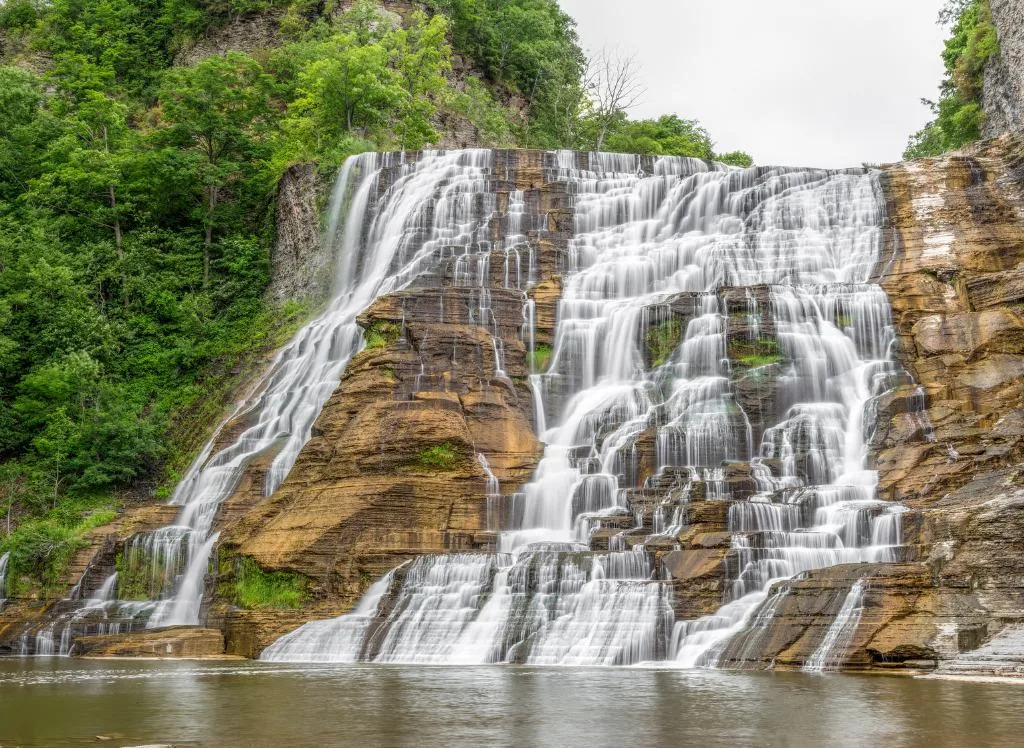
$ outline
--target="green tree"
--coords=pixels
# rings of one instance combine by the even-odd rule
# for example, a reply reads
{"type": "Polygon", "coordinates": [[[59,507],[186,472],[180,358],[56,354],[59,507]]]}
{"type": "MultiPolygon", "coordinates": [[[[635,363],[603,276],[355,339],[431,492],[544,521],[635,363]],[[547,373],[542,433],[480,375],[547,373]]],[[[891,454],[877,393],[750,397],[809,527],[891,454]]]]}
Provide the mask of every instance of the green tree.
{"type": "Polygon", "coordinates": [[[745,152],[741,151],[727,152],[729,153],[716,154],[714,160],[730,165],[744,168],[752,166],[754,162],[753,158],[745,152]]]}
{"type": "Polygon", "coordinates": [[[686,156],[711,160],[714,156],[714,144],[709,133],[695,120],[687,120],[674,115],[665,115],[655,120],[627,121],[623,115],[618,123],[613,125],[607,139],[606,148],[613,151],[651,155],[663,155],[686,156]]]}
{"type": "Polygon", "coordinates": [[[44,159],[44,173],[32,183],[28,196],[41,204],[89,221],[111,232],[119,262],[124,261],[122,215],[125,210],[125,168],[137,143],[127,124],[128,108],[98,91],[85,92],[82,103],[64,114],[63,133],[49,143],[44,159]]]}
{"type": "Polygon", "coordinates": [[[257,177],[259,164],[267,155],[265,137],[273,126],[271,101],[272,81],[255,60],[242,53],[230,52],[222,56],[208,58],[192,68],[180,68],[169,71],[160,89],[161,126],[154,135],[156,143],[179,149],[186,167],[198,189],[199,203],[196,210],[204,230],[203,285],[209,287],[214,235],[222,204],[230,198],[234,188],[257,177]]]}
{"type": "Polygon", "coordinates": [[[940,155],[980,138],[985,119],[981,104],[984,69],[989,60],[999,52],[998,34],[993,23],[988,0],[949,0],[939,17],[940,23],[952,22],[951,37],[946,41],[942,57],[946,72],[937,102],[922,100],[932,111],[935,118],[921,130],[911,136],[904,157],[908,159],[940,155]]]}

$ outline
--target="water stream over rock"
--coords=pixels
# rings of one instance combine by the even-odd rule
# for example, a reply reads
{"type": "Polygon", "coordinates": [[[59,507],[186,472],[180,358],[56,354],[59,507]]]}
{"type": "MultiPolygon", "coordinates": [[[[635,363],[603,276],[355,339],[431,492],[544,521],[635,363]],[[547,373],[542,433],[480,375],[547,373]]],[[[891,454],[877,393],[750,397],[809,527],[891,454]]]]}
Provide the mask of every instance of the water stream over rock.
{"type": "Polygon", "coordinates": [[[355,317],[379,297],[401,289],[432,266],[438,254],[476,250],[493,207],[486,177],[494,155],[485,149],[446,153],[426,153],[415,159],[398,154],[365,154],[348,159],[339,175],[330,201],[330,220],[325,239],[338,257],[333,299],[325,312],[302,329],[276,356],[253,398],[241,403],[214,435],[178,485],[170,504],[181,507],[175,524],[132,538],[121,562],[131,573],[131,580],[108,577],[101,587],[114,597],[110,600],[82,599],[78,587],[58,607],[64,611],[51,624],[21,642],[22,654],[67,654],[74,636],[168,626],[195,625],[200,621],[205,579],[218,534],[212,529],[220,506],[233,492],[253,460],[273,456],[264,483],[264,493],[270,496],[285,478],[311,435],[313,423],[338,383],[349,361],[365,344],[355,317]],[[141,589],[144,600],[121,600],[120,591],[136,596],[141,589]],[[383,186],[378,180],[386,169],[395,182],[383,186]]]}
{"type": "MultiPolygon", "coordinates": [[[[738,646],[763,624],[782,593],[771,591],[774,582],[835,564],[899,560],[901,507],[875,499],[876,474],[865,467],[874,400],[903,376],[890,356],[894,338],[886,294],[869,282],[879,257],[884,205],[876,173],[861,170],[735,169],[691,159],[565,153],[552,156],[551,177],[567,184],[575,215],[552,355],[545,369],[531,376],[537,422],[546,450],[532,481],[514,496],[502,498],[489,480],[486,501],[498,520],[497,553],[421,556],[377,584],[351,616],[308,624],[265,650],[263,660],[290,661],[624,665],[663,660],[685,667],[714,665],[734,640],[738,646]],[[677,622],[676,577],[667,560],[696,508],[695,501],[728,507],[727,589],[714,614],[677,622]]],[[[450,213],[437,204],[428,236],[443,235],[467,254],[475,214],[450,213]]],[[[505,262],[511,288],[527,287],[532,275],[509,270],[508,251],[520,238],[515,199],[510,199],[505,262]]],[[[406,238],[423,233],[425,226],[387,215],[382,207],[375,220],[406,238]]],[[[384,279],[384,264],[363,269],[362,283],[377,293],[400,284],[384,279]]],[[[491,210],[483,171],[473,177],[482,211],[491,210]]],[[[524,303],[524,341],[534,350],[531,306],[524,303]]],[[[480,320],[487,320],[487,294],[480,290],[480,320]]],[[[350,212],[345,226],[362,225],[363,215],[350,212]]],[[[434,202],[426,189],[408,198],[434,202]]],[[[495,335],[495,366],[502,368],[495,335]]]]}

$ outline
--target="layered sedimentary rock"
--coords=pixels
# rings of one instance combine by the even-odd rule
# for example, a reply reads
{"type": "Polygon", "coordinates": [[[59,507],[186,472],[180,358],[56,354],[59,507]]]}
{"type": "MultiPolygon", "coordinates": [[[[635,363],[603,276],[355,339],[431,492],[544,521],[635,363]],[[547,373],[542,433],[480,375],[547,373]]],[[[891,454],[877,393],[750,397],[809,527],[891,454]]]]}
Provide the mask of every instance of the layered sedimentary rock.
{"type": "Polygon", "coordinates": [[[168,629],[138,632],[129,636],[119,635],[101,635],[78,637],[71,654],[82,657],[103,658],[111,657],[124,658],[136,657],[143,658],[202,658],[221,657],[224,650],[224,633],[216,629],[188,628],[184,629],[168,629]]]}
{"type": "Polygon", "coordinates": [[[835,666],[926,669],[955,672],[1013,673],[1020,666],[1015,634],[1024,615],[1024,563],[1020,552],[1024,529],[1024,274],[1024,155],[1019,138],[1006,137],[980,145],[973,154],[900,164],[885,170],[892,233],[877,273],[891,301],[897,336],[897,355],[915,381],[882,396],[871,446],[881,497],[901,502],[912,510],[903,516],[904,565],[864,564],[835,567],[778,584],[774,616],[731,645],[726,659],[739,667],[806,667],[856,585],[862,590],[856,626],[835,666]]]}
{"type": "Polygon", "coordinates": [[[528,302],[537,310],[537,338],[550,338],[564,241],[564,190],[545,177],[545,153],[497,152],[490,195],[496,207],[489,230],[493,253],[443,257],[410,287],[381,298],[359,317],[369,347],[350,362],[340,386],[315,421],[313,434],[284,484],[268,499],[261,494],[259,480],[244,483],[223,508],[222,553],[243,555],[267,570],[285,570],[309,580],[310,605],[298,613],[233,610],[218,604],[212,614],[225,622],[229,651],[253,655],[299,621],[350,610],[372,581],[419,554],[493,550],[495,537],[488,524],[488,495],[495,491],[512,493],[531,476],[542,450],[534,428],[526,313],[528,302]],[[505,239],[511,230],[517,237],[513,249],[505,239]]]}

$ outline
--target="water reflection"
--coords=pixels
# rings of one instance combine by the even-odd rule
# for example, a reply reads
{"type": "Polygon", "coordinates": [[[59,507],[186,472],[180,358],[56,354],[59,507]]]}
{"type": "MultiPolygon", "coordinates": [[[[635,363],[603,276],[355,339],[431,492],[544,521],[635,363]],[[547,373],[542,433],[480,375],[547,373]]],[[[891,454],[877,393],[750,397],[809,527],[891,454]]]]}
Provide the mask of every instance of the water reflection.
{"type": "Polygon", "coordinates": [[[32,659],[0,661],[0,743],[28,746],[95,745],[97,735],[112,737],[111,746],[161,742],[182,746],[363,746],[389,748],[444,746],[584,746],[591,748],[635,746],[874,746],[1017,745],[1024,726],[1023,685],[829,675],[691,672],[631,669],[327,667],[268,666],[248,663],[117,662],[32,659]]]}

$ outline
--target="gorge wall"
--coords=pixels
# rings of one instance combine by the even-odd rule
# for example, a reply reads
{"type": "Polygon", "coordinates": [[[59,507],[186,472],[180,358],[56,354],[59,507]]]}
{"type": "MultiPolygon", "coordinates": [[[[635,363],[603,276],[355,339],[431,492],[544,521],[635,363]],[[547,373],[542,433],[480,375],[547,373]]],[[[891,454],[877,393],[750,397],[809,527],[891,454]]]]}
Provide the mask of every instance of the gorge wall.
{"type": "Polygon", "coordinates": [[[992,58],[986,66],[982,98],[982,106],[986,115],[985,136],[992,137],[1024,127],[1024,4],[1019,0],[989,0],[990,5],[999,40],[999,54],[992,58]]]}

